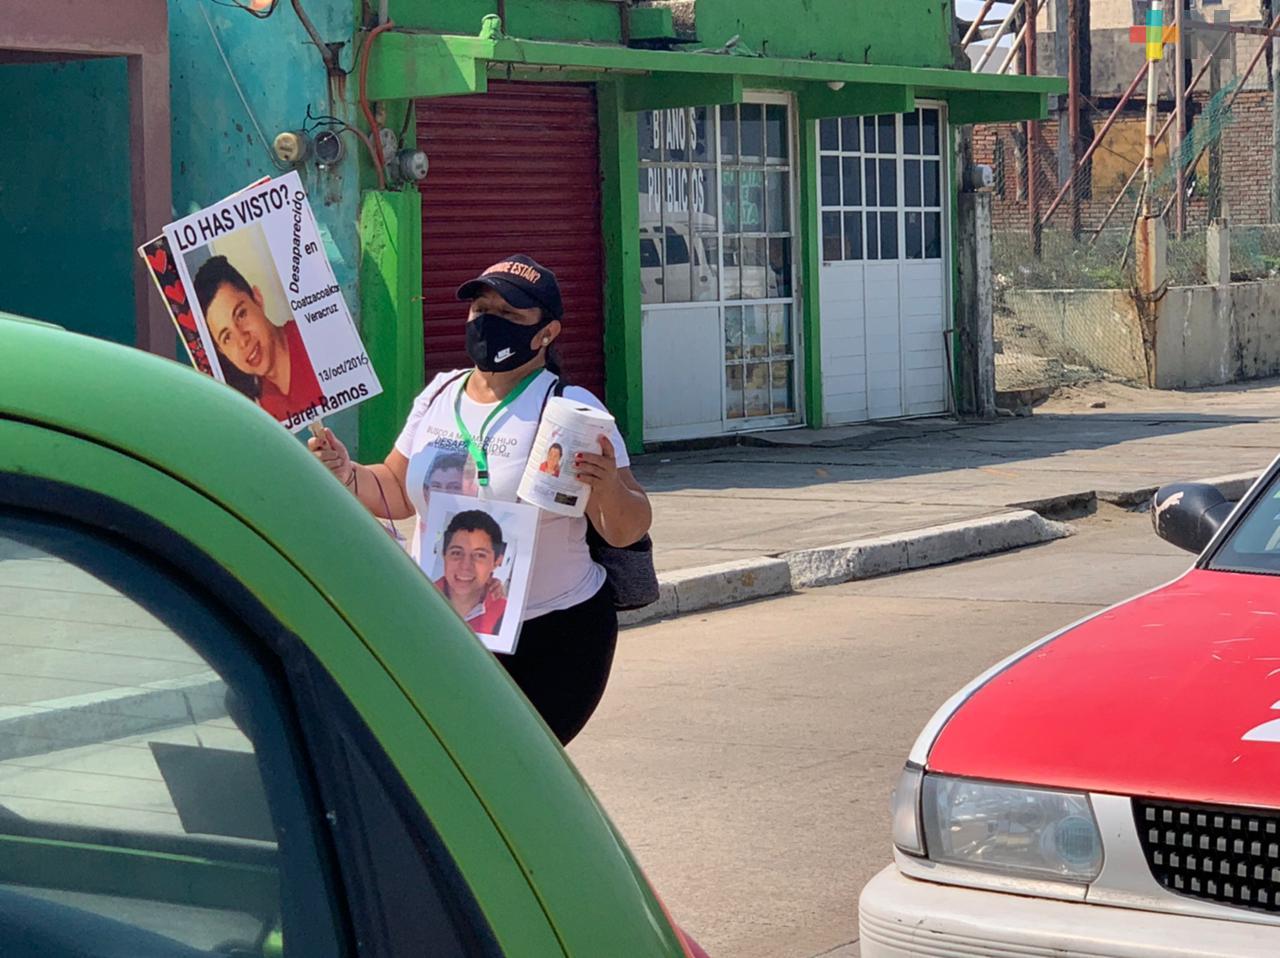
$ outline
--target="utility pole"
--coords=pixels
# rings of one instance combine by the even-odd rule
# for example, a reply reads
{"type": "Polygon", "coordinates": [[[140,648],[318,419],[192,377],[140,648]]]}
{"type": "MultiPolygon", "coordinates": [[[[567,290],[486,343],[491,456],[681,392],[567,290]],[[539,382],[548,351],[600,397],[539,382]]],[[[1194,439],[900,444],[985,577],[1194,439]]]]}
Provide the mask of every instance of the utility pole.
{"type": "MultiPolygon", "coordinates": [[[[1222,129],[1209,128],[1207,134],[1210,138],[1209,158],[1208,203],[1208,219],[1211,224],[1219,221],[1223,217],[1222,146],[1222,129]]],[[[1222,88],[1222,73],[1221,66],[1222,58],[1216,49],[1210,52],[1209,75],[1209,103],[1216,104],[1222,88]]],[[[1272,209],[1274,210],[1276,188],[1273,182],[1272,191],[1272,209]]],[[[1210,115],[1210,123],[1217,125],[1221,121],[1216,117],[1210,115]]],[[[1205,49],[1209,46],[1201,42],[1200,49],[1205,49]]]]}
{"type": "MultiPolygon", "coordinates": [[[[1143,169],[1143,218],[1150,218],[1153,214],[1154,165],[1157,128],[1158,104],[1158,72],[1153,62],[1147,76],[1146,129],[1143,169]]],[[[1152,14],[1159,14],[1163,13],[1163,0],[1152,0],[1152,14]]]]}
{"type": "MultiPolygon", "coordinates": [[[[1040,140],[1040,123],[1034,120],[1027,123],[1027,153],[1027,194],[1033,252],[1036,258],[1040,258],[1042,250],[1042,225],[1040,217],[1037,152],[1040,140]]],[[[1028,0],[1026,13],[1027,21],[1027,30],[1024,37],[1024,75],[1036,76],[1038,72],[1037,57],[1037,24],[1039,0],[1028,0]]]]}
{"type": "Polygon", "coordinates": [[[1175,117],[1171,155],[1174,159],[1175,217],[1174,234],[1181,239],[1186,227],[1186,171],[1184,167],[1183,147],[1187,130],[1186,117],[1186,100],[1184,0],[1173,0],[1174,6],[1173,22],[1175,35],[1174,40],[1175,53],[1174,72],[1175,117]]]}
{"type": "Polygon", "coordinates": [[[1069,23],[1068,32],[1068,110],[1067,119],[1070,167],[1073,174],[1071,192],[1070,226],[1073,239],[1078,240],[1081,234],[1081,177],[1076,173],[1081,152],[1080,135],[1081,68],[1080,6],[1083,0],[1068,0],[1067,7],[1069,23]]]}
{"type": "MultiPolygon", "coordinates": [[[[1157,381],[1156,360],[1156,344],[1161,304],[1161,292],[1166,281],[1167,243],[1163,217],[1153,201],[1156,143],[1157,139],[1158,73],[1156,61],[1163,50],[1163,0],[1152,0],[1153,21],[1162,25],[1160,37],[1154,38],[1161,46],[1147,55],[1157,54],[1150,64],[1147,77],[1146,138],[1143,162],[1143,193],[1142,216],[1136,223],[1137,231],[1135,238],[1137,271],[1135,305],[1138,310],[1147,370],[1147,385],[1154,387],[1157,381]]],[[[1180,5],[1183,0],[1173,0],[1180,5]]]]}
{"type": "MultiPolygon", "coordinates": [[[[1280,222],[1280,38],[1269,41],[1271,45],[1270,83],[1272,98],[1273,144],[1271,188],[1270,218],[1273,223],[1280,222]]],[[[1279,4],[1274,0],[1264,0],[1267,23],[1274,23],[1279,4]]]]}

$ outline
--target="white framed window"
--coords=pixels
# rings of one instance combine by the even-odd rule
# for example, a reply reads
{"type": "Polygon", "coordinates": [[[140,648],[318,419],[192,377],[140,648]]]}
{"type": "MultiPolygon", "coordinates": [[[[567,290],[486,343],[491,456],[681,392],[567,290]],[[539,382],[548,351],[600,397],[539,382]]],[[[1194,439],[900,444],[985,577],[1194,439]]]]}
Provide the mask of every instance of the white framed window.
{"type": "Polygon", "coordinates": [[[935,107],[923,107],[909,113],[819,120],[819,158],[822,255],[823,261],[934,260],[943,258],[943,146],[941,109],[935,107]]]}

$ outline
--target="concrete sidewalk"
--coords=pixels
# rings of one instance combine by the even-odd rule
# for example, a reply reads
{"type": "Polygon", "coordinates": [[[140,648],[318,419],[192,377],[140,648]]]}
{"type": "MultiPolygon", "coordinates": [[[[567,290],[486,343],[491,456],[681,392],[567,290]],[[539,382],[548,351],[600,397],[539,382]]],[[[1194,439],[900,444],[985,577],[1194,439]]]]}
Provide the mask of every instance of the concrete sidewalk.
{"type": "MultiPolygon", "coordinates": [[[[730,602],[790,590],[778,587],[779,561],[788,559],[794,577],[797,553],[820,557],[868,541],[907,544],[921,540],[922,530],[1018,527],[1017,534],[978,544],[979,550],[949,555],[958,559],[1050,539],[1066,531],[1039,518],[1076,515],[1098,497],[1127,503],[1140,501],[1166,481],[1259,473],[1280,450],[1280,381],[1271,380],[1209,391],[1157,392],[1106,384],[1073,387],[1038,408],[1032,417],[979,422],[932,419],[821,430],[796,430],[743,437],[739,446],[638,456],[633,469],[654,500],[656,563],[665,582],[699,581],[709,589],[736,579],[731,570],[745,567],[754,584],[727,595],[730,602]],[[759,592],[754,582],[772,576],[769,587],[759,592]]],[[[665,595],[663,603],[631,621],[694,610],[665,595]]],[[[835,573],[790,583],[799,586],[839,580],[835,573]]],[[[872,571],[881,573],[935,563],[921,561],[872,571]]]]}

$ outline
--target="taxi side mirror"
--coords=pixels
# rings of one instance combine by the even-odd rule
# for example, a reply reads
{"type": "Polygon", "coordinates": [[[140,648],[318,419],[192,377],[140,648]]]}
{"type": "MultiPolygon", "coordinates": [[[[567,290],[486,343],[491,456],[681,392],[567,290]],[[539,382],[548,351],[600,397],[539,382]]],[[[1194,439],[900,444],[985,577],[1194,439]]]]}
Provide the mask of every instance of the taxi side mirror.
{"type": "Polygon", "coordinates": [[[1217,487],[1203,483],[1174,483],[1160,488],[1152,499],[1151,518],[1156,535],[1175,546],[1196,554],[1202,552],[1234,509],[1235,503],[1227,499],[1217,487]]]}

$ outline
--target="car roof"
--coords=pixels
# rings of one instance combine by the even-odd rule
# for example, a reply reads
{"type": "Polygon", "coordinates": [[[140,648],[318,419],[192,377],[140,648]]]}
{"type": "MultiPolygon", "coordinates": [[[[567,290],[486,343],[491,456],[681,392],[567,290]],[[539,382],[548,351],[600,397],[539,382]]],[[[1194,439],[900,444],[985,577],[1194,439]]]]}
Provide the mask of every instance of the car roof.
{"type": "MultiPolygon", "coordinates": [[[[609,902],[648,897],[647,887],[605,815],[550,736],[532,718],[515,688],[494,670],[492,660],[412,562],[344,488],[280,424],[239,393],[173,360],[0,312],[0,419],[15,419],[88,440],[140,460],[203,494],[264,538],[304,574],[391,671],[394,647],[409,641],[435,644],[443,670],[456,669],[452,675],[416,676],[410,685],[431,689],[430,701],[415,701],[469,779],[527,868],[541,871],[544,885],[554,884],[550,873],[589,875],[596,888],[540,888],[540,894],[600,897],[597,907],[609,914],[609,902]],[[575,821],[569,836],[542,817],[558,808],[575,821]],[[503,762],[500,754],[519,754],[520,763],[503,762]]],[[[548,902],[554,914],[565,917],[565,902],[548,902]]],[[[639,916],[613,912],[623,924],[639,916]]]]}

